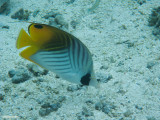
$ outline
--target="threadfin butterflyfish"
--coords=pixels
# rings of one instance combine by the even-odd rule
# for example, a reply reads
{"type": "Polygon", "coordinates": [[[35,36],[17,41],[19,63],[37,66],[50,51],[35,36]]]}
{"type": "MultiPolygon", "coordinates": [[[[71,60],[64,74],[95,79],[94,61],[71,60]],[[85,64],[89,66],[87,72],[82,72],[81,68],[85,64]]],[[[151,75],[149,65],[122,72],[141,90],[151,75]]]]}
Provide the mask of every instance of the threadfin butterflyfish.
{"type": "Polygon", "coordinates": [[[93,62],[91,54],[87,47],[77,38],[70,34],[64,31],[54,27],[48,25],[35,23],[31,23],[28,28],[28,35],[23,28],[21,30],[18,37],[16,45],[17,49],[21,48],[26,47],[20,54],[20,56],[48,70],[52,71],[62,78],[71,82],[84,85],[89,85],[97,87],[98,85],[93,68],[93,62]]]}

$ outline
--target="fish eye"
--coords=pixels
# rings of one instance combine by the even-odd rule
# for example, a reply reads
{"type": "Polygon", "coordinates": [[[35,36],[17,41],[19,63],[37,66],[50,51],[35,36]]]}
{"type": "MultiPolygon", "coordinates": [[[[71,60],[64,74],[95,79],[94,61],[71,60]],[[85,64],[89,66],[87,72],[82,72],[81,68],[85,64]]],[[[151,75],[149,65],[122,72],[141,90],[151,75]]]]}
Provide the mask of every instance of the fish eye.
{"type": "Polygon", "coordinates": [[[34,25],[35,28],[42,29],[44,27],[41,25],[34,25]]]}

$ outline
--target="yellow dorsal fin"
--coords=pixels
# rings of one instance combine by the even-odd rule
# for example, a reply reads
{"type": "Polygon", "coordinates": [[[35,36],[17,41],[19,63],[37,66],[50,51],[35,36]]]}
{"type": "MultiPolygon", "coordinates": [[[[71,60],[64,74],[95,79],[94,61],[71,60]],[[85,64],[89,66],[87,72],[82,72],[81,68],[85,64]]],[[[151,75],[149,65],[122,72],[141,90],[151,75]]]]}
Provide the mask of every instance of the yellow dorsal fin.
{"type": "Polygon", "coordinates": [[[16,45],[17,49],[24,48],[22,47],[30,46],[32,44],[32,40],[30,36],[26,33],[24,29],[21,29],[21,30],[18,37],[16,45]]]}

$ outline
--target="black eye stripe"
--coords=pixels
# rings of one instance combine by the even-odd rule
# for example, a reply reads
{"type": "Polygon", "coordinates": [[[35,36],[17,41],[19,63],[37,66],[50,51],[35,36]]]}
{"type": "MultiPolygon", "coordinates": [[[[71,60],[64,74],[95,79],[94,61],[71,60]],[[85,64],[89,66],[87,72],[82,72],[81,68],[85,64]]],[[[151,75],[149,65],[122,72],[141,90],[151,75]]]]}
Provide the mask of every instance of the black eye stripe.
{"type": "Polygon", "coordinates": [[[38,25],[34,25],[35,28],[42,29],[44,27],[41,25],[36,24],[38,25]]]}

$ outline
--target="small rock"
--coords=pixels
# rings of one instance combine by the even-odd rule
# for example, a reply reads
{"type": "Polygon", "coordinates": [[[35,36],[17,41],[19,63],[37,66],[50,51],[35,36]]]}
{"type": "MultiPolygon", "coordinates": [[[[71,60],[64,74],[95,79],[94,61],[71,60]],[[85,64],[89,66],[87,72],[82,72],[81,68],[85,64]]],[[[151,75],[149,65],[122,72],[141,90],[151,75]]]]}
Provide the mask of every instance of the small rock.
{"type": "Polygon", "coordinates": [[[95,109],[98,110],[102,110],[103,106],[104,105],[100,102],[97,102],[95,105],[95,109]]]}
{"type": "Polygon", "coordinates": [[[70,22],[70,24],[72,27],[72,28],[76,29],[76,27],[78,24],[78,22],[77,22],[73,20],[73,21],[70,22]]]}
{"type": "MultiPolygon", "coordinates": [[[[1,22],[0,24],[0,28],[5,29],[9,29],[9,26],[1,22]]],[[[0,50],[2,50],[1,48],[0,50]]]]}
{"type": "Polygon", "coordinates": [[[27,92],[24,96],[24,98],[26,98],[33,93],[29,92],[27,92]]]}
{"type": "Polygon", "coordinates": [[[14,70],[10,70],[8,73],[9,77],[12,78],[16,73],[16,71],[14,70]]]}
{"type": "Polygon", "coordinates": [[[118,27],[123,30],[127,30],[126,24],[125,26],[124,24],[118,27]]]}
{"type": "Polygon", "coordinates": [[[4,95],[2,94],[0,94],[0,101],[4,100],[4,95]]]}
{"type": "Polygon", "coordinates": [[[130,110],[127,110],[124,114],[125,117],[128,117],[133,114],[130,110]]]}
{"type": "Polygon", "coordinates": [[[113,105],[111,104],[113,103],[103,102],[97,102],[95,105],[95,109],[101,111],[101,109],[103,113],[104,112],[106,114],[110,113],[112,110],[113,109],[117,108],[113,105]]]}
{"type": "Polygon", "coordinates": [[[56,111],[61,107],[61,104],[59,103],[49,104],[51,103],[46,103],[42,105],[39,111],[39,115],[42,116],[46,116],[51,113],[51,112],[56,111]]]}
{"type": "Polygon", "coordinates": [[[55,78],[61,78],[57,75],[55,75],[55,78]]]}
{"type": "Polygon", "coordinates": [[[94,104],[95,103],[91,100],[87,100],[85,103],[88,105],[94,104]]]}
{"type": "Polygon", "coordinates": [[[37,86],[41,84],[40,83],[44,81],[44,79],[43,78],[39,78],[36,80],[32,80],[33,83],[36,83],[37,86]]]}
{"type": "Polygon", "coordinates": [[[135,45],[134,42],[128,42],[127,45],[128,43],[128,48],[133,47],[135,45]]]}
{"type": "Polygon", "coordinates": [[[135,105],[135,108],[139,110],[142,110],[143,108],[137,105],[135,105]]]}
{"type": "Polygon", "coordinates": [[[124,62],[123,61],[119,61],[117,65],[117,67],[125,65],[124,64],[124,62]]]}
{"type": "Polygon", "coordinates": [[[73,4],[75,1],[76,0],[71,0],[67,2],[69,4],[73,4]]]}
{"type": "Polygon", "coordinates": [[[9,86],[5,86],[4,91],[6,93],[12,92],[11,91],[9,86]]]}
{"type": "Polygon", "coordinates": [[[68,28],[68,23],[66,23],[63,17],[61,16],[63,15],[56,15],[55,20],[55,22],[61,26],[62,28],[64,26],[67,30],[68,28]]]}
{"type": "Polygon", "coordinates": [[[48,72],[48,70],[46,70],[34,64],[28,64],[27,67],[29,71],[33,73],[33,75],[38,76],[42,75],[46,75],[48,72]]]}
{"type": "Polygon", "coordinates": [[[24,82],[30,78],[30,76],[29,75],[24,73],[25,74],[21,74],[20,76],[15,75],[12,79],[12,83],[18,84],[24,82]]]}
{"type": "Polygon", "coordinates": [[[44,17],[46,19],[51,18],[49,17],[55,18],[56,16],[56,15],[60,14],[54,11],[51,11],[47,13],[44,17]]]}
{"type": "Polygon", "coordinates": [[[33,13],[33,17],[36,17],[37,15],[40,11],[39,10],[35,10],[33,13]]]}
{"type": "Polygon", "coordinates": [[[0,107],[0,112],[2,112],[2,109],[0,107]]]}
{"type": "Polygon", "coordinates": [[[50,114],[50,112],[52,112],[51,108],[45,108],[47,109],[41,108],[40,107],[39,114],[39,115],[43,117],[44,116],[46,116],[50,114]]]}
{"type": "Polygon", "coordinates": [[[101,69],[105,69],[106,70],[110,67],[106,64],[104,64],[99,68],[101,69]]]}
{"type": "Polygon", "coordinates": [[[112,109],[115,109],[115,106],[108,103],[104,103],[102,108],[102,112],[105,112],[103,113],[108,114],[110,112],[111,112],[112,109]]]}
{"type": "Polygon", "coordinates": [[[160,38],[160,29],[154,29],[152,32],[152,34],[158,38],[159,40],[160,38]]]}
{"type": "Polygon", "coordinates": [[[9,73],[12,73],[12,75],[11,76],[13,76],[11,80],[12,80],[12,83],[18,84],[21,83],[27,80],[30,78],[30,76],[28,72],[26,69],[20,69],[14,72],[11,70],[12,72],[9,73]],[[15,74],[15,75],[14,74],[15,74]],[[13,75],[14,75],[14,76],[13,75]]]}
{"type": "Polygon", "coordinates": [[[109,74],[107,75],[99,73],[98,75],[97,73],[97,81],[104,83],[106,83],[113,78],[112,75],[109,74]]]}
{"type": "Polygon", "coordinates": [[[6,26],[2,26],[2,29],[9,29],[9,26],[7,24],[6,26]]]}
{"type": "Polygon", "coordinates": [[[85,117],[81,114],[83,113],[77,113],[76,115],[78,120],[86,120],[85,117]]]}
{"type": "Polygon", "coordinates": [[[8,7],[10,0],[0,0],[0,14],[6,12],[6,14],[9,14],[9,10],[10,11],[8,7]]]}
{"type": "Polygon", "coordinates": [[[137,0],[137,3],[141,5],[144,3],[146,3],[146,0],[137,0]]]}
{"type": "Polygon", "coordinates": [[[43,100],[37,99],[36,98],[36,102],[39,104],[42,104],[43,102],[43,100]]]}
{"type": "Polygon", "coordinates": [[[150,69],[157,63],[153,61],[151,61],[147,63],[147,68],[150,69]]]}
{"type": "Polygon", "coordinates": [[[30,12],[27,10],[25,10],[22,8],[15,13],[16,14],[11,15],[11,18],[15,19],[24,20],[28,20],[29,18],[30,12]]]}
{"type": "Polygon", "coordinates": [[[83,115],[86,117],[93,116],[94,115],[93,112],[92,112],[88,109],[85,107],[83,107],[82,114],[83,115]]]}
{"type": "Polygon", "coordinates": [[[158,38],[159,41],[160,37],[160,6],[158,7],[153,9],[148,21],[149,22],[149,26],[154,26],[155,28],[154,30],[153,28],[152,34],[158,38]]]}
{"type": "MultiPolygon", "coordinates": [[[[83,111],[81,113],[77,113],[76,116],[77,116],[77,120],[95,120],[90,117],[93,117],[93,115],[92,112],[91,112],[92,115],[90,116],[87,115],[86,117],[85,114],[82,113],[83,111]]],[[[90,113],[89,113],[89,114],[90,114],[90,113]]]]}
{"type": "Polygon", "coordinates": [[[42,78],[38,78],[37,82],[38,81],[39,82],[43,82],[45,80],[42,78]]]}
{"type": "Polygon", "coordinates": [[[41,106],[43,108],[47,108],[51,107],[50,103],[46,103],[41,106]]]}
{"type": "Polygon", "coordinates": [[[56,94],[59,94],[59,91],[55,88],[56,89],[52,89],[52,92],[56,94]]]}
{"type": "Polygon", "coordinates": [[[158,7],[153,9],[148,21],[149,22],[149,26],[154,26],[158,28],[160,27],[160,6],[158,7]]]}
{"type": "Polygon", "coordinates": [[[106,80],[104,82],[106,83],[107,82],[113,78],[112,75],[108,74],[106,77],[106,80]]]}
{"type": "Polygon", "coordinates": [[[68,86],[67,89],[68,91],[73,92],[81,89],[83,88],[79,85],[71,85],[73,86],[68,86]]]}
{"type": "Polygon", "coordinates": [[[52,111],[57,111],[61,106],[61,104],[59,103],[54,103],[56,104],[52,104],[51,107],[52,111]]]}
{"type": "Polygon", "coordinates": [[[66,100],[66,97],[64,96],[59,96],[57,101],[59,102],[57,103],[60,103],[66,100]]]}
{"type": "Polygon", "coordinates": [[[123,90],[124,89],[119,89],[117,93],[118,93],[123,95],[127,92],[123,90]]]}
{"type": "Polygon", "coordinates": [[[49,18],[49,25],[57,28],[61,28],[61,25],[59,25],[55,22],[55,18],[49,18]]]}

